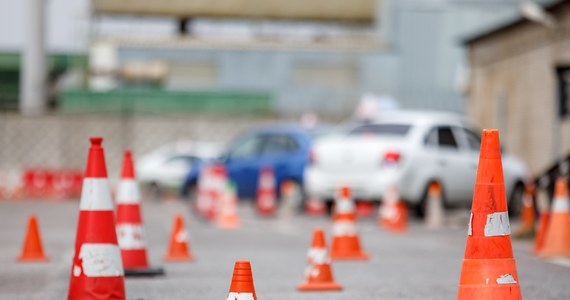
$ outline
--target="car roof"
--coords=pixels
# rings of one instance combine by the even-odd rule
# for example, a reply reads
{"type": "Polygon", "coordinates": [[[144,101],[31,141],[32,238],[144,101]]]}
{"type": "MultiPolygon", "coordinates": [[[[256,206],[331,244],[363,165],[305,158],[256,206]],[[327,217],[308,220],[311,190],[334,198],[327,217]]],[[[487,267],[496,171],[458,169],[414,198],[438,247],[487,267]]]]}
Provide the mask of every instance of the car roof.
{"type": "Polygon", "coordinates": [[[426,110],[422,111],[412,110],[398,110],[396,111],[391,111],[378,114],[369,119],[370,122],[377,123],[384,123],[389,122],[417,124],[419,123],[428,124],[438,123],[444,121],[447,123],[469,123],[466,117],[457,113],[444,111],[440,111],[426,110]]]}
{"type": "Polygon", "coordinates": [[[269,123],[257,126],[247,131],[251,134],[261,134],[282,133],[301,134],[308,135],[307,130],[298,125],[293,123],[279,122],[275,122],[273,123],[269,123]]]}

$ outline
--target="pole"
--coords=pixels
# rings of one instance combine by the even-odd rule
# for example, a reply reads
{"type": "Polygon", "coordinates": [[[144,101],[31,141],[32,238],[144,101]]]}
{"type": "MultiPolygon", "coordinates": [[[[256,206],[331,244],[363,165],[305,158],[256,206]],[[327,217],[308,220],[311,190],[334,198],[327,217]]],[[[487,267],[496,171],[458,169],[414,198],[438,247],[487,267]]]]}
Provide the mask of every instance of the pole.
{"type": "Polygon", "coordinates": [[[20,112],[24,115],[39,115],[45,112],[46,106],[46,62],[45,39],[45,0],[26,0],[26,4],[24,16],[24,36],[23,55],[21,61],[20,108],[20,112]]]}

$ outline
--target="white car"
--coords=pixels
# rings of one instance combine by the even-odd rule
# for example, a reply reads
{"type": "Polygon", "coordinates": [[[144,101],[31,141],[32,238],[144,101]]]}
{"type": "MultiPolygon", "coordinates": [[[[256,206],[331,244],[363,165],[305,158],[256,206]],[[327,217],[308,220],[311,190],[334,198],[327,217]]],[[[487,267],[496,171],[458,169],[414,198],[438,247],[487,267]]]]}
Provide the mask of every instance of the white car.
{"type": "Polygon", "coordinates": [[[173,143],[167,144],[154,150],[138,159],[136,167],[137,176],[143,187],[149,189],[155,198],[159,198],[164,190],[172,190],[179,191],[187,176],[192,172],[192,168],[196,168],[200,166],[202,162],[214,160],[219,154],[221,149],[219,145],[213,143],[181,140],[173,143]]]}
{"type": "MultiPolygon", "coordinates": [[[[391,111],[377,116],[366,122],[351,123],[340,127],[335,133],[314,142],[310,155],[311,161],[304,171],[304,188],[308,196],[331,201],[337,188],[342,185],[350,185],[354,197],[359,200],[381,201],[387,187],[394,185],[399,189],[401,199],[416,208],[418,215],[423,216],[428,185],[432,182],[437,182],[442,186],[443,198],[446,205],[467,205],[471,203],[478,162],[480,145],[480,130],[474,130],[465,117],[457,114],[442,112],[391,111]]],[[[511,212],[518,213],[520,201],[524,188],[523,183],[528,173],[525,164],[513,156],[503,153],[502,159],[506,191],[511,212]]]]}

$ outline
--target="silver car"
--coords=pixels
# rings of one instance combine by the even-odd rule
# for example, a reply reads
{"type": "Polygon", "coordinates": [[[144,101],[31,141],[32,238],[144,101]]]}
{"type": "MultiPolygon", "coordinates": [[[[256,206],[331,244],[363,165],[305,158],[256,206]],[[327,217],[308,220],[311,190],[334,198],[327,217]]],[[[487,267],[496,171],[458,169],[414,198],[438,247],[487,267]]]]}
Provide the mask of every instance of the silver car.
{"type": "MultiPolygon", "coordinates": [[[[332,200],[335,190],[342,185],[351,186],[355,199],[374,201],[381,200],[386,188],[394,184],[399,188],[401,198],[416,209],[419,216],[423,215],[427,192],[427,186],[432,182],[438,182],[442,187],[444,201],[446,205],[469,205],[471,202],[479,156],[480,140],[480,130],[474,130],[466,118],[460,115],[446,112],[393,111],[378,115],[366,122],[357,122],[343,125],[334,133],[315,142],[310,154],[311,160],[304,173],[304,187],[307,195],[328,201],[332,200]]],[[[518,213],[520,201],[524,188],[523,183],[528,174],[525,164],[520,160],[510,155],[503,153],[502,159],[506,191],[511,212],[518,213]]]]}

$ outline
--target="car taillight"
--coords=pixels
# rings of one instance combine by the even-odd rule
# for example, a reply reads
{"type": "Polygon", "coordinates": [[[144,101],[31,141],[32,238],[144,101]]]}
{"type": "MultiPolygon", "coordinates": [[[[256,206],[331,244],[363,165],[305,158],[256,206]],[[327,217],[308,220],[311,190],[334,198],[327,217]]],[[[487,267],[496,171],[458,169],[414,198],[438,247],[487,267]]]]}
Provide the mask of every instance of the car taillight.
{"type": "Polygon", "coordinates": [[[383,157],[382,164],[384,166],[389,166],[387,167],[396,166],[400,160],[401,156],[399,152],[394,150],[390,150],[386,152],[385,152],[383,157]]]}

